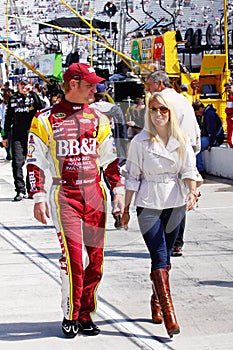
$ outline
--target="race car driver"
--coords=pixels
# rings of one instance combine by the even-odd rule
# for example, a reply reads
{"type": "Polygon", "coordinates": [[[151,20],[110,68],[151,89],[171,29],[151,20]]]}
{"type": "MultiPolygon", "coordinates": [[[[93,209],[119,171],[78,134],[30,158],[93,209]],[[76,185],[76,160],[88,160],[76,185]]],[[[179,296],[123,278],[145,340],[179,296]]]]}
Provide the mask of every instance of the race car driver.
{"type": "Polygon", "coordinates": [[[76,336],[79,331],[87,335],[97,335],[101,330],[93,323],[91,315],[96,309],[96,291],[102,276],[103,255],[106,212],[106,197],[100,178],[100,166],[103,170],[114,193],[114,209],[115,215],[121,215],[124,209],[123,198],[124,188],[119,171],[119,164],[109,123],[108,118],[100,112],[88,106],[89,101],[93,99],[97,84],[104,79],[97,76],[93,68],[83,63],[74,63],[67,68],[63,76],[63,84],[64,96],[61,101],[50,108],[37,114],[32,122],[29,134],[27,164],[27,168],[30,185],[30,194],[34,199],[34,217],[45,225],[49,216],[48,206],[46,202],[45,177],[45,170],[49,167],[53,180],[50,192],[50,204],[51,214],[57,233],[61,249],[60,267],[62,284],[62,306],[64,317],[62,324],[63,333],[68,337],[72,338],[76,336]]]}

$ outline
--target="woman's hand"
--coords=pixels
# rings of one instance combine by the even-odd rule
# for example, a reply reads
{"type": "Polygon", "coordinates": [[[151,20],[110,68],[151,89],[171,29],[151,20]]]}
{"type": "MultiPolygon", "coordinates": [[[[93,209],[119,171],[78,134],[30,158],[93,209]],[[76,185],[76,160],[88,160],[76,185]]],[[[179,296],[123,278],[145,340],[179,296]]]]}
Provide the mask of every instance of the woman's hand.
{"type": "Polygon", "coordinates": [[[129,212],[123,212],[121,220],[122,229],[123,228],[126,230],[128,230],[128,223],[130,219],[130,217],[129,212]]]}
{"type": "Polygon", "coordinates": [[[197,201],[197,195],[195,193],[191,192],[189,192],[186,198],[187,206],[187,211],[189,211],[193,209],[196,205],[197,201]]]}

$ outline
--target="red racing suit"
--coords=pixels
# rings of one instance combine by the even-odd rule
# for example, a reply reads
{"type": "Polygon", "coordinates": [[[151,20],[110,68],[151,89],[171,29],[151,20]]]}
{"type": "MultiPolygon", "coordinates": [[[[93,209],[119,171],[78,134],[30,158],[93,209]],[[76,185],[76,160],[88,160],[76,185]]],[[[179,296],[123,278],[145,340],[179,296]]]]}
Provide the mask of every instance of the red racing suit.
{"type": "Polygon", "coordinates": [[[227,129],[227,141],[230,148],[233,148],[233,95],[229,95],[226,105],[226,107],[225,112],[227,116],[226,115],[227,129]]]}
{"type": "Polygon", "coordinates": [[[96,308],[96,301],[95,294],[102,275],[103,253],[106,216],[106,198],[104,189],[100,179],[100,167],[102,167],[114,193],[122,193],[123,189],[116,152],[108,118],[99,111],[84,105],[77,105],[63,100],[49,109],[38,113],[32,122],[29,134],[27,164],[27,169],[31,188],[30,193],[36,202],[46,201],[45,178],[45,170],[49,167],[53,179],[50,191],[50,205],[52,218],[56,229],[61,249],[60,266],[62,285],[62,309],[66,318],[72,320],[91,320],[91,314],[96,308]]]}

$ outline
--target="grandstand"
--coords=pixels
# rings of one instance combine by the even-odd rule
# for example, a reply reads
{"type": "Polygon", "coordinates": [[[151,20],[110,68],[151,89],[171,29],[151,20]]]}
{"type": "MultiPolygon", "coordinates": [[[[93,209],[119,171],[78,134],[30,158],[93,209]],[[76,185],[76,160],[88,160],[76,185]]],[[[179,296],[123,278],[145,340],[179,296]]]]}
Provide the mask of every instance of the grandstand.
{"type": "MultiPolygon", "coordinates": [[[[140,24],[147,23],[163,19],[168,22],[175,19],[175,27],[181,30],[183,35],[189,26],[194,29],[207,27],[211,23],[214,27],[217,35],[219,35],[218,31],[223,9],[223,0],[196,0],[195,2],[187,0],[165,0],[161,1],[164,10],[160,9],[159,0],[116,0],[113,2],[116,6],[118,11],[112,20],[119,22],[120,12],[126,16],[126,34],[140,24]],[[172,13],[170,15],[166,11],[172,13]]],[[[48,21],[60,17],[75,16],[68,8],[59,1],[47,0],[24,0],[23,2],[19,0],[8,0],[9,6],[9,13],[21,16],[27,16],[27,18],[43,21],[48,21]]],[[[93,15],[105,20],[109,20],[108,16],[103,12],[105,3],[101,0],[89,1],[71,0],[67,0],[67,4],[72,6],[76,10],[88,17],[91,2],[93,10],[93,15]]],[[[22,28],[26,27],[27,39],[32,38],[36,43],[37,37],[37,32],[38,26],[22,22],[22,28]],[[31,28],[31,32],[27,28],[31,28]]],[[[0,15],[0,28],[2,28],[0,34],[4,37],[5,17],[5,9],[1,6],[0,15]]],[[[228,1],[228,10],[231,14],[233,6],[233,1],[228,1]]],[[[12,25],[12,29],[19,30],[16,26],[12,25]]]]}
{"type": "MultiPolygon", "coordinates": [[[[159,20],[166,26],[170,25],[172,29],[174,28],[179,30],[183,39],[188,28],[192,28],[194,30],[201,29],[201,38],[202,44],[206,44],[206,30],[209,24],[213,24],[213,39],[216,44],[220,41],[224,33],[221,23],[223,7],[223,0],[162,0],[116,0],[112,2],[117,6],[117,11],[110,21],[118,22],[119,33],[118,48],[126,53],[129,53],[129,43],[132,35],[135,35],[135,30],[141,26],[146,25],[152,28],[159,20]],[[119,40],[124,44],[119,46],[119,40]],[[160,5],[162,3],[162,10],[160,5]]],[[[39,21],[45,22],[62,17],[74,17],[74,13],[58,0],[8,0],[9,8],[9,14],[17,15],[26,17],[27,21],[22,20],[18,21],[9,18],[9,35],[18,35],[25,47],[25,45],[30,49],[34,49],[38,52],[43,52],[43,46],[38,35],[38,24],[29,21],[32,19],[39,21]]],[[[104,11],[104,6],[107,2],[100,0],[91,1],[67,0],[67,3],[86,18],[90,18],[90,3],[91,5],[93,16],[105,21],[109,21],[110,19],[104,11]]],[[[6,28],[5,9],[1,6],[0,13],[0,36],[5,37],[6,33],[6,28]]],[[[229,16],[229,32],[233,32],[231,16],[233,7],[233,1],[228,0],[227,4],[229,16]]],[[[67,43],[67,37],[65,45],[62,49],[66,54],[72,50],[72,42],[67,43]]],[[[151,30],[142,30],[141,35],[149,34],[151,30]]],[[[49,40],[49,38],[44,39],[49,40]]]]}

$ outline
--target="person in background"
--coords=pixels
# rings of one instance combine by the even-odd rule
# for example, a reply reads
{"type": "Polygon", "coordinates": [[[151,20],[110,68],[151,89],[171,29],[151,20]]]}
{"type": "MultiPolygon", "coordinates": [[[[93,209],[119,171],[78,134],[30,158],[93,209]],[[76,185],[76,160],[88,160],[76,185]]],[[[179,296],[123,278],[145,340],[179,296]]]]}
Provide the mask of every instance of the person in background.
{"type": "Polygon", "coordinates": [[[190,141],[178,125],[176,111],[174,105],[176,101],[172,102],[168,95],[157,92],[150,96],[145,117],[145,126],[141,133],[135,136],[130,145],[126,165],[127,173],[125,183],[126,192],[125,197],[125,207],[122,219],[122,226],[127,230],[130,217],[130,203],[135,193],[134,202],[136,208],[139,226],[151,258],[151,271],[150,276],[153,287],[151,303],[152,320],[156,323],[164,323],[169,336],[180,333],[180,328],[177,322],[170,291],[169,278],[169,271],[171,266],[170,259],[172,249],[179,231],[179,227],[185,211],[195,208],[197,196],[196,194],[197,180],[201,185],[202,179],[196,168],[196,159],[190,141]]]}
{"type": "Polygon", "coordinates": [[[9,145],[9,135],[12,131],[12,167],[16,196],[14,197],[14,201],[20,201],[24,198],[28,197],[27,193],[29,185],[27,179],[25,184],[23,168],[27,154],[27,148],[28,134],[33,117],[37,112],[43,108],[41,100],[36,93],[32,91],[32,87],[26,77],[23,77],[19,82],[17,88],[17,92],[13,93],[9,100],[6,111],[4,127],[3,146],[7,148],[9,145]]]}
{"type": "MultiPolygon", "coordinates": [[[[177,101],[174,107],[176,111],[176,115],[178,119],[179,124],[181,128],[187,135],[190,139],[194,151],[197,155],[200,151],[201,147],[200,133],[200,129],[195,116],[192,106],[189,102],[187,98],[178,93],[172,88],[170,88],[170,81],[168,75],[163,71],[158,71],[150,73],[147,77],[147,88],[150,93],[156,92],[160,92],[163,94],[167,94],[167,98],[170,98],[171,101],[177,101]]],[[[179,233],[176,241],[174,245],[172,255],[177,257],[182,256],[182,251],[184,244],[184,236],[186,220],[186,216],[185,214],[181,223],[179,233]]]]}
{"type": "Polygon", "coordinates": [[[99,83],[101,84],[97,84],[97,93],[100,92],[104,92],[104,96],[102,96],[103,101],[110,102],[108,103],[115,104],[115,102],[112,96],[109,92],[109,87],[105,87],[107,86],[103,83],[99,83]],[[104,90],[102,91],[98,91],[98,89],[100,90],[104,90]],[[98,87],[99,85],[99,89],[98,87]]]}
{"type": "Polygon", "coordinates": [[[144,117],[146,108],[144,98],[140,97],[136,97],[134,101],[133,105],[127,108],[125,115],[127,127],[128,127],[128,137],[130,140],[143,129],[144,125],[144,117]]]}
{"type": "Polygon", "coordinates": [[[50,102],[48,97],[47,96],[47,91],[46,87],[42,87],[41,90],[41,92],[40,97],[42,101],[43,101],[45,105],[44,108],[49,108],[50,106],[50,102]]]}
{"type": "Polygon", "coordinates": [[[225,112],[226,113],[227,131],[227,142],[230,148],[233,148],[233,81],[230,81],[225,84],[225,88],[226,92],[228,95],[225,112]]]}
{"type": "Polygon", "coordinates": [[[197,163],[197,168],[200,173],[205,177],[205,172],[203,156],[203,152],[207,149],[210,153],[212,147],[217,147],[221,145],[224,141],[225,136],[224,135],[223,127],[222,122],[214,107],[211,105],[204,106],[203,102],[197,101],[193,102],[193,107],[201,132],[201,151],[196,155],[197,163]]]}
{"type": "Polygon", "coordinates": [[[5,112],[5,108],[3,108],[3,98],[1,94],[0,95],[0,120],[1,130],[2,128],[2,119],[4,118],[5,112]]]}
{"type": "Polygon", "coordinates": [[[10,97],[14,91],[12,91],[14,90],[10,88],[10,83],[7,81],[6,81],[3,86],[2,91],[2,92],[6,93],[7,97],[8,95],[8,101],[10,97]]]}
{"type": "Polygon", "coordinates": [[[149,73],[146,80],[146,85],[147,89],[150,93],[157,92],[162,92],[162,94],[168,94],[168,98],[176,100],[177,103],[175,105],[176,113],[180,127],[187,135],[190,138],[191,144],[196,154],[200,151],[201,147],[200,136],[200,129],[195,116],[192,106],[189,102],[187,98],[180,94],[172,88],[170,88],[170,81],[168,75],[163,71],[154,71],[156,72],[149,73]]]}
{"type": "Polygon", "coordinates": [[[192,96],[188,93],[188,85],[186,84],[181,84],[180,87],[180,94],[187,98],[191,105],[192,105],[193,100],[192,96]]]}
{"type": "Polygon", "coordinates": [[[62,99],[63,93],[59,92],[54,91],[56,92],[52,93],[51,93],[50,97],[49,101],[50,99],[50,105],[52,106],[57,103],[59,103],[62,99]]]}
{"type": "MultiPolygon", "coordinates": [[[[4,104],[2,95],[0,93],[0,134],[1,132],[0,136],[3,134],[1,133],[4,126],[5,112],[5,106],[4,104]]],[[[3,147],[2,142],[0,142],[0,147],[3,147]]]]}
{"type": "MultiPolygon", "coordinates": [[[[11,92],[4,89],[3,92],[3,93],[0,98],[1,98],[0,112],[1,124],[1,137],[3,138],[5,135],[4,130],[5,118],[7,107],[8,102],[11,95],[11,92]]],[[[5,146],[6,154],[6,160],[8,161],[12,160],[11,151],[11,144],[12,134],[12,130],[10,129],[8,133],[8,144],[6,148],[5,146]]],[[[1,141],[1,147],[4,147],[2,143],[1,141]]]]}
{"type": "Polygon", "coordinates": [[[109,81],[111,82],[125,80],[127,76],[127,72],[128,74],[131,70],[126,63],[122,60],[120,60],[116,65],[116,70],[112,76],[110,76],[109,81]]]}
{"type": "Polygon", "coordinates": [[[92,336],[100,334],[100,329],[92,320],[92,315],[96,308],[96,292],[102,276],[104,242],[106,219],[106,194],[100,178],[100,168],[102,168],[114,194],[114,215],[122,215],[124,207],[124,187],[119,170],[119,164],[108,118],[97,109],[89,107],[89,101],[94,99],[94,93],[96,93],[96,84],[101,82],[104,78],[97,76],[93,67],[83,63],[73,63],[68,67],[63,76],[63,84],[64,96],[59,103],[54,104],[50,109],[42,111],[33,119],[29,135],[27,165],[27,170],[30,183],[30,194],[34,199],[34,216],[41,224],[46,224],[49,216],[46,193],[44,185],[45,179],[45,170],[49,167],[53,180],[50,195],[50,203],[51,213],[61,248],[60,266],[62,285],[62,306],[64,317],[62,323],[62,331],[67,338],[74,338],[79,332],[92,336]]]}
{"type": "Polygon", "coordinates": [[[50,105],[50,103],[46,95],[46,88],[45,88],[41,85],[39,83],[35,83],[33,87],[33,91],[38,95],[41,101],[43,108],[48,108],[50,105]],[[45,89],[44,91],[42,90],[45,89]]]}
{"type": "MultiPolygon", "coordinates": [[[[117,105],[110,103],[105,100],[105,96],[106,88],[103,83],[100,83],[95,86],[97,91],[94,95],[95,101],[89,105],[91,107],[97,109],[103,113],[108,117],[115,142],[117,151],[117,154],[120,161],[120,165],[124,165],[126,160],[127,144],[128,140],[127,135],[127,129],[124,117],[121,108],[117,105]]],[[[116,216],[113,211],[111,212],[115,221],[114,225],[116,229],[121,229],[121,216],[119,215],[116,216]]],[[[105,176],[104,179],[107,186],[110,191],[111,200],[112,204],[112,210],[113,210],[113,204],[114,194],[105,176]]]]}

